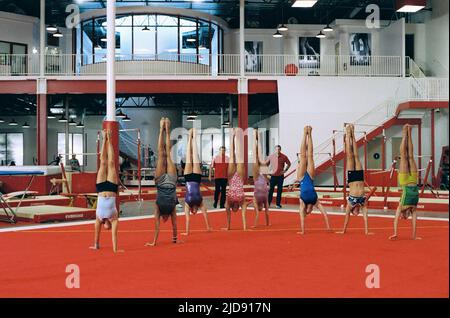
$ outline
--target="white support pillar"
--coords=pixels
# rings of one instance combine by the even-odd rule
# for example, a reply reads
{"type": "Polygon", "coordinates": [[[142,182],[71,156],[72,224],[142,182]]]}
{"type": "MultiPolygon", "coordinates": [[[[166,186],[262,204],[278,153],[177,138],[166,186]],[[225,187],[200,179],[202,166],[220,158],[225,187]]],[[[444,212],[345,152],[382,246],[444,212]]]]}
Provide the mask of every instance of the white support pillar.
{"type": "Polygon", "coordinates": [[[243,77],[245,76],[245,0],[240,0],[240,21],[239,38],[240,58],[240,76],[243,77]]]}
{"type": "Polygon", "coordinates": [[[106,121],[116,121],[116,115],[115,117],[116,110],[115,106],[116,94],[115,69],[115,48],[116,44],[115,37],[115,25],[116,13],[115,0],[107,0],[107,100],[106,121]]]}
{"type": "Polygon", "coordinates": [[[39,57],[40,55],[39,64],[39,74],[42,79],[45,75],[45,51],[46,37],[45,6],[45,0],[40,0],[40,48],[39,57]]]}

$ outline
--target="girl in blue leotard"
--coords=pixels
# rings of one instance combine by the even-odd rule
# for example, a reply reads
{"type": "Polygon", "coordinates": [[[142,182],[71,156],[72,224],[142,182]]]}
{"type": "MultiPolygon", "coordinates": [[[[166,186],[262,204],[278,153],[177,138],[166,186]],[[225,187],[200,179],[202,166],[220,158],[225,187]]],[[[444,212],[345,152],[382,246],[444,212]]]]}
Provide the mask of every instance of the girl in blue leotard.
{"type": "Polygon", "coordinates": [[[315,206],[321,212],[324,217],[327,229],[330,230],[329,220],[326,212],[319,200],[314,187],[314,181],[315,171],[313,146],[312,137],[312,126],[306,126],[305,128],[300,150],[300,156],[299,165],[297,169],[297,180],[299,181],[300,193],[300,205],[299,209],[300,215],[301,225],[299,234],[304,234],[304,224],[305,216],[310,214],[315,206]]]}

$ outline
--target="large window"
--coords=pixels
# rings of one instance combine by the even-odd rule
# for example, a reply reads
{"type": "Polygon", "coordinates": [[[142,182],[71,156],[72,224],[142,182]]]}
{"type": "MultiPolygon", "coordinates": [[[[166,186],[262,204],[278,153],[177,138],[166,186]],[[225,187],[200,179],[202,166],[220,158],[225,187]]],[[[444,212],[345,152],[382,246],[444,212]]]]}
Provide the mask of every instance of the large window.
{"type": "Polygon", "coordinates": [[[1,165],[9,165],[13,163],[18,166],[23,166],[23,148],[24,150],[23,144],[24,142],[23,137],[23,133],[0,133],[0,161],[1,165]]]}
{"type": "Polygon", "coordinates": [[[159,60],[178,60],[178,25],[179,21],[178,17],[169,16],[161,15],[157,15],[157,51],[159,60]]]}
{"type": "MultiPolygon", "coordinates": [[[[169,60],[203,64],[216,66],[218,61],[211,62],[211,54],[217,55],[223,51],[223,46],[220,42],[222,29],[217,24],[199,19],[163,14],[130,14],[117,17],[116,22],[116,52],[119,60],[169,60]]],[[[83,53],[82,64],[100,63],[106,61],[106,17],[97,17],[83,22],[81,32],[76,32],[77,38],[75,42],[77,46],[73,52],[83,53]]]]}
{"type": "MultiPolygon", "coordinates": [[[[69,134],[69,154],[75,153],[76,154],[80,154],[84,152],[83,149],[83,135],[81,134],[69,134]]],[[[58,133],[58,154],[62,154],[66,153],[65,134],[66,133],[58,133]]],[[[80,163],[81,167],[82,166],[84,165],[83,160],[83,156],[81,155],[77,155],[76,157],[80,163]]],[[[67,159],[71,159],[71,155],[70,157],[67,159]]]]}
{"type": "Polygon", "coordinates": [[[13,75],[19,75],[27,73],[27,54],[28,52],[27,45],[18,43],[14,43],[2,41],[0,41],[0,65],[6,65],[10,67],[9,72],[13,75]]]}

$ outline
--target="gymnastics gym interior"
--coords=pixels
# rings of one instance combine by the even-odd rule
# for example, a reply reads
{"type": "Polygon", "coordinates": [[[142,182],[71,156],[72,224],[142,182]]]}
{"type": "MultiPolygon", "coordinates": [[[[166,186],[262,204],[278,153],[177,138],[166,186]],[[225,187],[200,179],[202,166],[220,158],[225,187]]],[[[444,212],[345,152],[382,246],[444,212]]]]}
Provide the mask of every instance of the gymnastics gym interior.
{"type": "Polygon", "coordinates": [[[449,298],[449,2],[445,0],[314,0],[158,0],[0,0],[0,298],[449,298]],[[177,178],[173,189],[176,200],[168,220],[163,208],[165,192],[159,173],[160,169],[177,178]],[[103,218],[103,191],[114,193],[115,215],[103,218]],[[188,201],[193,183],[199,188],[200,203],[194,209],[188,201]],[[316,198],[307,210],[306,183],[306,174],[316,198]],[[201,181],[191,182],[183,172],[191,165],[201,181]],[[353,203],[356,182],[360,187],[362,202],[353,203]],[[108,189],[98,185],[107,166],[107,177],[108,189]],[[236,165],[237,173],[219,178],[220,169],[228,173],[236,165]],[[237,192],[246,194],[239,204],[232,203],[237,192]],[[408,186],[402,183],[405,166],[409,172],[408,186]],[[220,194],[217,179],[229,184],[220,194]],[[268,202],[267,210],[257,204],[263,190],[262,202],[268,202]],[[413,189],[418,201],[408,204],[413,189]],[[254,166],[261,164],[260,174],[254,176],[254,166]],[[362,171],[357,181],[351,171],[362,171]],[[356,161],[361,163],[360,169],[351,169],[356,161]],[[217,157],[231,160],[217,164],[217,157]],[[95,235],[99,225],[101,229],[99,241],[95,235]],[[363,212],[353,214],[355,205],[363,212]],[[347,215],[348,227],[342,232],[347,215]]]}

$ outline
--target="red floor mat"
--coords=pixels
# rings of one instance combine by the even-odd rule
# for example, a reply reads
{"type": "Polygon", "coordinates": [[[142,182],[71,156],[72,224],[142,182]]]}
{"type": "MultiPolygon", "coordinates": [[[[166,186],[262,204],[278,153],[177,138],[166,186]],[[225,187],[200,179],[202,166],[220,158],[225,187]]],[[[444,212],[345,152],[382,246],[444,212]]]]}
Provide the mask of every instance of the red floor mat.
{"type": "MultiPolygon", "coordinates": [[[[220,231],[225,221],[225,213],[211,213],[211,219],[215,232],[204,233],[203,217],[199,215],[192,219],[194,233],[181,244],[170,244],[170,222],[163,224],[158,247],[144,247],[144,243],[152,239],[154,220],[123,221],[120,226],[119,245],[126,253],[114,255],[111,250],[110,232],[102,232],[102,249],[98,251],[88,250],[93,238],[92,225],[56,228],[22,232],[0,233],[1,248],[0,297],[449,297],[449,239],[448,222],[438,221],[420,221],[418,233],[424,240],[410,241],[410,221],[401,221],[400,240],[393,242],[386,239],[392,232],[392,218],[370,218],[370,225],[375,235],[367,237],[363,235],[361,217],[350,219],[350,232],[345,236],[324,232],[322,216],[314,215],[307,218],[307,236],[297,235],[298,215],[293,213],[273,212],[271,228],[260,227],[248,233],[241,231],[241,214],[233,214],[233,230],[229,232],[220,231]],[[76,264],[80,267],[81,289],[67,289],[65,285],[67,275],[65,271],[67,264],[76,264]],[[380,267],[381,289],[367,289],[364,284],[368,274],[364,271],[369,264],[376,264],[380,267]]],[[[331,216],[331,222],[334,227],[342,226],[343,216],[331,216]]],[[[179,217],[179,228],[184,230],[184,219],[179,217]]],[[[254,213],[248,214],[249,222],[254,213]]]]}

